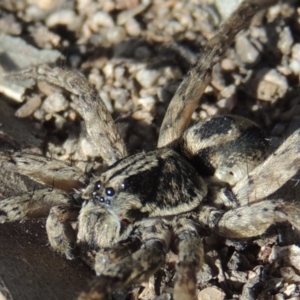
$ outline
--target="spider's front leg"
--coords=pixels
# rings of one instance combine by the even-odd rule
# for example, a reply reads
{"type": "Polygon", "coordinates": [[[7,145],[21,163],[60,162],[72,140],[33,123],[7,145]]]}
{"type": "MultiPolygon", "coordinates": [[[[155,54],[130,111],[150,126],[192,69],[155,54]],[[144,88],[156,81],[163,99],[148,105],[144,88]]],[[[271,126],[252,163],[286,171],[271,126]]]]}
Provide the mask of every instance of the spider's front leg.
{"type": "Polygon", "coordinates": [[[0,201],[0,223],[22,220],[47,217],[51,208],[54,206],[59,205],[70,206],[71,202],[70,197],[64,192],[54,189],[55,190],[45,189],[26,193],[19,196],[10,197],[0,201]]]}
{"type": "Polygon", "coordinates": [[[96,89],[92,86],[91,86],[83,75],[73,70],[64,69],[57,67],[51,68],[47,65],[34,67],[17,73],[7,75],[10,77],[15,78],[33,78],[50,83],[65,89],[79,98],[78,106],[78,110],[84,119],[88,135],[95,147],[96,155],[101,157],[110,165],[127,155],[127,151],[124,143],[110,114],[96,89]]]}
{"type": "Polygon", "coordinates": [[[79,297],[80,300],[90,300],[94,299],[101,300],[108,299],[110,294],[115,290],[136,283],[140,283],[145,281],[154,273],[158,270],[164,261],[165,256],[169,248],[170,238],[169,229],[164,222],[158,219],[149,219],[141,222],[143,247],[141,249],[119,261],[108,266],[102,273],[92,284],[89,291],[82,293],[79,297]]]}
{"type": "Polygon", "coordinates": [[[70,166],[65,162],[48,158],[34,154],[26,153],[19,151],[14,152],[10,151],[5,152],[0,152],[0,166],[9,172],[15,172],[27,176],[36,181],[50,187],[53,189],[57,188],[67,192],[71,192],[75,189],[79,189],[83,187],[87,181],[87,177],[81,170],[74,166],[70,166]]]}
{"type": "Polygon", "coordinates": [[[79,214],[79,207],[55,206],[50,209],[51,210],[46,222],[46,229],[48,237],[49,242],[53,249],[60,254],[65,255],[67,259],[74,259],[74,254],[72,253],[75,247],[76,243],[76,232],[73,228],[71,224],[72,221],[76,221],[79,214]]]}
{"type": "Polygon", "coordinates": [[[190,300],[194,300],[196,296],[197,273],[203,264],[204,258],[204,251],[202,242],[199,235],[199,231],[195,225],[195,223],[189,219],[183,217],[178,220],[176,217],[173,223],[174,233],[177,238],[176,243],[178,246],[178,261],[176,267],[176,271],[174,291],[174,299],[177,300],[183,299],[190,300]]]}

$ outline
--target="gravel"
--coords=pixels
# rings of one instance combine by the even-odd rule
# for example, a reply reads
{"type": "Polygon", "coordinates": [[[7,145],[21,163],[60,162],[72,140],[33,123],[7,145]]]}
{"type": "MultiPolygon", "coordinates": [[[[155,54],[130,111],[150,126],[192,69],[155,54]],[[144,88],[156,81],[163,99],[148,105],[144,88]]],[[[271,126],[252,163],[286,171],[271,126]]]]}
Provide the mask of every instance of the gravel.
{"type": "MultiPolygon", "coordinates": [[[[31,81],[8,81],[2,77],[4,73],[43,63],[74,67],[82,72],[96,88],[116,121],[130,153],[134,153],[139,150],[155,148],[160,125],[169,102],[176,89],[208,38],[211,38],[231,9],[238,4],[239,0],[168,1],[112,0],[99,1],[85,0],[72,1],[64,0],[45,1],[33,0],[2,0],[0,4],[0,101],[2,109],[8,105],[18,118],[24,118],[33,128],[22,135],[9,127],[21,121],[6,116],[2,110],[0,123],[5,122],[0,131],[18,142],[23,147],[36,149],[49,157],[66,160],[91,173],[101,170],[101,160],[94,157],[93,145],[85,138],[82,121],[77,111],[76,99],[61,90],[41,82],[36,85],[31,81]],[[35,138],[42,140],[42,145],[36,142],[35,138]]],[[[269,136],[275,148],[292,132],[300,127],[300,104],[299,89],[300,67],[300,10],[290,1],[285,1],[256,16],[250,29],[241,33],[220,63],[215,66],[212,80],[193,115],[193,121],[224,113],[231,113],[246,116],[260,124],[269,136]]],[[[207,254],[207,263],[200,276],[198,299],[256,299],[249,296],[254,293],[259,299],[296,299],[299,295],[299,249],[294,240],[289,244],[280,244],[276,234],[273,240],[263,238],[257,242],[250,242],[244,249],[241,242],[228,244],[224,241],[215,241],[213,245],[206,244],[207,250],[214,250],[213,255],[207,254]],[[223,273],[221,266],[226,266],[223,273]]],[[[170,299],[171,282],[165,281],[165,291],[158,299],[170,299]]]]}

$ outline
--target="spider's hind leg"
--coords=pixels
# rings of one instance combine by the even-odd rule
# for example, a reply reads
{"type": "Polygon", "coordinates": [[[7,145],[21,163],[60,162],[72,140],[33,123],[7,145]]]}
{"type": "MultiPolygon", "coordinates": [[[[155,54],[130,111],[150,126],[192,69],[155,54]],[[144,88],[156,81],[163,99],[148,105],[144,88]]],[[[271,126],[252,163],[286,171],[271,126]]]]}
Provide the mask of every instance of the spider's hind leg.
{"type": "Polygon", "coordinates": [[[261,235],[272,225],[276,223],[287,222],[291,223],[296,229],[300,230],[300,206],[294,202],[288,203],[281,200],[266,200],[261,202],[252,204],[248,206],[244,206],[233,209],[227,212],[221,216],[217,223],[216,230],[218,234],[228,238],[247,238],[261,235]]]}
{"type": "Polygon", "coordinates": [[[248,174],[240,181],[237,184],[233,189],[233,191],[240,205],[244,205],[261,201],[265,198],[274,193],[296,174],[300,168],[300,129],[298,129],[284,141],[284,142],[268,159],[248,174]]]}

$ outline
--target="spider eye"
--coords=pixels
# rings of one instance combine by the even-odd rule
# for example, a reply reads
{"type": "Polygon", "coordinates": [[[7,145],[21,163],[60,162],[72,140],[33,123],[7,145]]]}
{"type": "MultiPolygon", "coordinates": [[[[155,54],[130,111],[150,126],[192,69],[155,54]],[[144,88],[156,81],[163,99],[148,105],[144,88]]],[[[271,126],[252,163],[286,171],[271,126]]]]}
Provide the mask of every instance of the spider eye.
{"type": "Polygon", "coordinates": [[[113,188],[109,187],[110,188],[106,188],[105,192],[107,196],[111,197],[112,196],[115,194],[115,190],[113,188]]]}
{"type": "Polygon", "coordinates": [[[101,187],[101,181],[97,181],[95,184],[95,189],[100,189],[101,187]]]}
{"type": "Polygon", "coordinates": [[[100,202],[105,202],[105,198],[104,197],[100,197],[100,202]]]}
{"type": "Polygon", "coordinates": [[[128,185],[126,181],[124,181],[121,185],[122,190],[123,189],[127,188],[128,185]]]}

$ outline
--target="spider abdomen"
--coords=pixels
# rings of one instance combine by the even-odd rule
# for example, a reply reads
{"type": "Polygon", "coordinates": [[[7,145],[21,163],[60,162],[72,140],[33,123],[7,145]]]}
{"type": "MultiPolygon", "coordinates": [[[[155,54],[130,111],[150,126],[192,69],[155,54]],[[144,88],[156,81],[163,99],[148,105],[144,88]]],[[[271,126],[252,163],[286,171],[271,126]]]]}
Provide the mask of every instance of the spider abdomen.
{"type": "Polygon", "coordinates": [[[214,176],[223,181],[233,186],[257,166],[267,157],[269,144],[263,131],[256,123],[244,117],[231,115],[223,115],[214,117],[202,122],[198,122],[189,128],[183,136],[178,147],[180,152],[188,158],[198,170],[199,174],[206,176],[214,176]]]}

